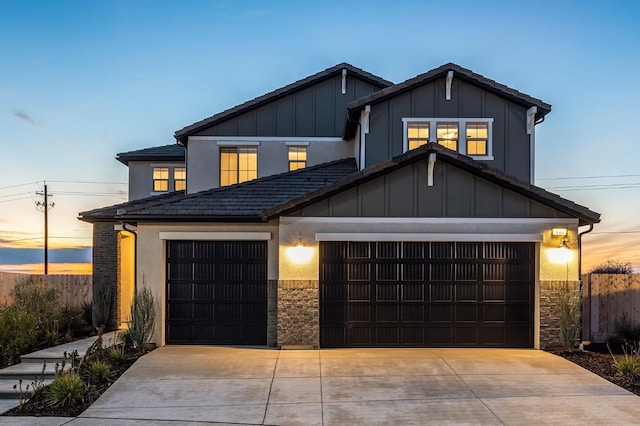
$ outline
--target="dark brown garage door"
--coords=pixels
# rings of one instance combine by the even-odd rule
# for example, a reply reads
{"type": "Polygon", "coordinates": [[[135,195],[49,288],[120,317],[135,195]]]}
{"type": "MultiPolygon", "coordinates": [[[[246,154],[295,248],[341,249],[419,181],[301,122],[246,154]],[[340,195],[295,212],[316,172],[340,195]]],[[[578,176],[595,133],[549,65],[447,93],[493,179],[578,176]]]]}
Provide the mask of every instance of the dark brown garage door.
{"type": "Polygon", "coordinates": [[[267,299],[267,243],[262,241],[167,241],[167,310],[166,341],[170,344],[241,344],[266,345],[267,299]]]}
{"type": "Polygon", "coordinates": [[[320,338],[322,347],[533,347],[534,243],[473,242],[320,242],[320,338]]]}

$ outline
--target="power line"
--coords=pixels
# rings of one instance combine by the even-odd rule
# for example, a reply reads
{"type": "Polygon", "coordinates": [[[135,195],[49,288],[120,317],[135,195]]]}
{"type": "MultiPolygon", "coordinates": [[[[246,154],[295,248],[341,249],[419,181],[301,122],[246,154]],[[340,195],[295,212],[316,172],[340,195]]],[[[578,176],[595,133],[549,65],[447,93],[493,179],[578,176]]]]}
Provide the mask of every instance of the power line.
{"type": "Polygon", "coordinates": [[[4,198],[17,196],[22,195],[29,194],[33,193],[33,191],[29,191],[27,192],[16,193],[12,194],[0,195],[0,198],[4,198]]]}
{"type": "Polygon", "coordinates": [[[561,180],[584,179],[589,179],[612,178],[617,178],[636,177],[640,177],[640,175],[638,174],[630,174],[626,175],[612,175],[590,176],[586,176],[568,177],[564,177],[542,178],[536,178],[536,180],[561,180]]]}
{"type": "Polygon", "coordinates": [[[3,203],[15,201],[27,199],[31,199],[32,197],[30,196],[28,197],[24,197],[18,198],[7,200],[0,200],[0,203],[3,203]]]}
{"type": "Polygon", "coordinates": [[[17,187],[30,185],[38,183],[42,181],[35,181],[33,182],[25,183],[8,186],[2,187],[0,187],[0,190],[13,188],[17,187]]]}
{"type": "Polygon", "coordinates": [[[592,232],[588,234],[592,234],[590,235],[598,234],[640,234],[640,230],[635,230],[633,231],[608,231],[592,232]]]}
{"type": "Polygon", "coordinates": [[[63,180],[47,180],[47,182],[64,183],[68,183],[89,184],[112,184],[123,185],[127,185],[127,182],[119,182],[97,181],[83,181],[63,180]]]}

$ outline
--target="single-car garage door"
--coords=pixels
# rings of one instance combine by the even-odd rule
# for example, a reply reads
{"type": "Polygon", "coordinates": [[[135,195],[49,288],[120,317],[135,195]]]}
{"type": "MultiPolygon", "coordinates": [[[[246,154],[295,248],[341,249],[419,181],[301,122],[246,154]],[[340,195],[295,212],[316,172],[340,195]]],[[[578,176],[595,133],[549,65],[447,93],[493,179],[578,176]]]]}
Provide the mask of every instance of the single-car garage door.
{"type": "Polygon", "coordinates": [[[167,241],[167,309],[166,340],[168,344],[235,344],[262,345],[266,344],[267,301],[267,243],[263,241],[167,241]]]}
{"type": "Polygon", "coordinates": [[[320,242],[320,343],[322,347],[533,347],[534,275],[534,244],[517,242],[320,242]]]}

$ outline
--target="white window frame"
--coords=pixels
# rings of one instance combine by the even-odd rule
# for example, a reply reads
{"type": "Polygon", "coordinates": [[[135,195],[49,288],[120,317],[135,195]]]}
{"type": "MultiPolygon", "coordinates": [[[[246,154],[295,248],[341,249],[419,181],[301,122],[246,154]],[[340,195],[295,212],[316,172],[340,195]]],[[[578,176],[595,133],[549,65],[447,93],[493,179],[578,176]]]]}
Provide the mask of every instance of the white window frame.
{"type": "Polygon", "coordinates": [[[437,123],[458,123],[458,133],[457,150],[460,154],[467,155],[467,142],[466,123],[486,123],[488,128],[487,154],[482,156],[474,155],[469,155],[476,160],[493,160],[492,131],[494,118],[462,118],[430,117],[426,118],[420,117],[413,118],[408,117],[402,118],[403,126],[403,152],[408,152],[408,123],[429,123],[429,143],[437,143],[437,123]]]}

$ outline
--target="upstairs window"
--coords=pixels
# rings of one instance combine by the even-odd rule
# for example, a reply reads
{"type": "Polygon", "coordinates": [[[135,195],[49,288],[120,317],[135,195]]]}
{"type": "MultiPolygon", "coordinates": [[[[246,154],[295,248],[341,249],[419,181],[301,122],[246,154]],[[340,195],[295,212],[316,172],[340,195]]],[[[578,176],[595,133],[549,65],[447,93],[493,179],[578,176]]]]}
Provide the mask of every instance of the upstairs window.
{"type": "Polygon", "coordinates": [[[177,191],[181,191],[186,189],[186,168],[182,167],[176,167],[174,170],[174,190],[177,191]]]}
{"type": "Polygon", "coordinates": [[[492,118],[403,118],[404,137],[403,146],[405,151],[417,148],[429,142],[437,143],[447,148],[458,152],[462,154],[471,156],[477,159],[492,160],[492,118]]]}
{"type": "Polygon", "coordinates": [[[447,148],[452,150],[457,151],[458,141],[458,123],[452,123],[448,122],[444,123],[438,122],[437,125],[437,143],[447,148]]]}
{"type": "Polygon", "coordinates": [[[466,126],[467,155],[474,155],[485,156],[487,155],[488,137],[488,123],[474,123],[468,122],[466,126]]]}
{"type": "Polygon", "coordinates": [[[407,127],[407,131],[408,149],[411,150],[423,145],[429,142],[429,122],[423,123],[415,122],[417,123],[408,123],[407,127]]]}
{"type": "Polygon", "coordinates": [[[292,171],[304,168],[306,167],[307,159],[307,148],[303,146],[288,146],[288,155],[289,171],[292,171]]]}
{"type": "Polygon", "coordinates": [[[153,167],[153,192],[164,192],[168,191],[169,185],[169,167],[153,167]]]}
{"type": "Polygon", "coordinates": [[[226,186],[247,181],[252,180],[257,178],[257,147],[246,147],[240,146],[238,147],[220,147],[220,186],[226,186]]]}

